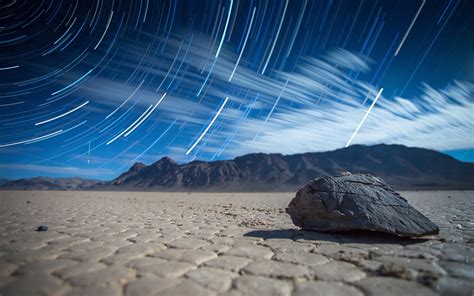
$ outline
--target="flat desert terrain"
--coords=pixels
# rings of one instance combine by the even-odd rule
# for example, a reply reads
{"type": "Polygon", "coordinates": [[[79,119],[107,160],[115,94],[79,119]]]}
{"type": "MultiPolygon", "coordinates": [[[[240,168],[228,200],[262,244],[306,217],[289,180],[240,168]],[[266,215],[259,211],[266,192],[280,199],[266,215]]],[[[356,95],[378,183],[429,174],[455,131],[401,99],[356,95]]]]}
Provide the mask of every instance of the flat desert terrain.
{"type": "Polygon", "coordinates": [[[291,193],[186,193],[0,191],[0,296],[15,295],[293,295],[473,295],[474,283],[474,191],[400,192],[410,203],[439,225],[441,232],[439,236],[420,239],[410,239],[381,234],[363,232],[328,234],[298,230],[283,210],[293,197],[291,193]],[[48,226],[48,231],[35,231],[40,224],[48,226]]]}

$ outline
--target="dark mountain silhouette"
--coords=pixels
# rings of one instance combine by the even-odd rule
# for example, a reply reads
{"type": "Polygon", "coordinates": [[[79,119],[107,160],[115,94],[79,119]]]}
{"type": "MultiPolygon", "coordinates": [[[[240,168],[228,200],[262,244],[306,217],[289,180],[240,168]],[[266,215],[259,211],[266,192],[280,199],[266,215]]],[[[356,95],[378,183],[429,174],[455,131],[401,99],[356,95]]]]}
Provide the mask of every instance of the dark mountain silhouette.
{"type": "Polygon", "coordinates": [[[180,165],[167,156],[150,165],[136,163],[126,172],[109,182],[101,182],[76,178],[38,178],[17,180],[6,183],[2,188],[24,189],[125,190],[164,191],[293,191],[316,177],[334,175],[347,171],[354,173],[368,173],[382,178],[397,189],[474,189],[474,163],[465,163],[439,152],[432,150],[395,145],[380,144],[373,146],[354,145],[349,147],[327,152],[308,153],[289,155],[257,153],[249,154],[229,160],[207,162],[203,161],[195,161],[180,165]]]}
{"type": "Polygon", "coordinates": [[[6,178],[0,177],[0,186],[1,186],[6,183],[12,180],[6,178]]]}
{"type": "Polygon", "coordinates": [[[167,156],[148,166],[141,163],[134,164],[129,170],[110,182],[96,187],[100,188],[132,190],[199,190],[222,191],[263,191],[294,190],[308,181],[320,176],[336,175],[346,171],[354,173],[368,173],[381,177],[390,184],[399,189],[463,189],[474,188],[474,164],[461,162],[447,155],[432,150],[408,147],[400,145],[386,145],[382,144],[373,146],[356,145],[328,152],[309,153],[290,155],[257,153],[245,155],[231,160],[207,162],[201,161],[195,161],[180,165],[167,156]]]}
{"type": "Polygon", "coordinates": [[[41,190],[84,190],[89,189],[94,186],[97,186],[102,183],[102,181],[90,179],[84,179],[76,177],[66,178],[37,177],[33,178],[20,179],[4,183],[1,187],[2,189],[41,190]]]}

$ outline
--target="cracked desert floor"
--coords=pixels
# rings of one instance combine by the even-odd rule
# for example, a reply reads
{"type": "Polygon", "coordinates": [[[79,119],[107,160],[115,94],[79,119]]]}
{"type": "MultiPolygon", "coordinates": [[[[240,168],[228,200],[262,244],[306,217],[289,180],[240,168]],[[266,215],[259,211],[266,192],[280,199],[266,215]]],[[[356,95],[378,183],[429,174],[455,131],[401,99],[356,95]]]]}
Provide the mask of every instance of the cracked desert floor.
{"type": "Polygon", "coordinates": [[[440,226],[441,232],[439,236],[420,239],[405,239],[388,235],[361,232],[353,233],[325,234],[298,230],[283,210],[294,195],[290,193],[175,193],[106,192],[0,191],[0,295],[259,295],[464,295],[474,295],[474,191],[400,192],[411,204],[440,226]],[[48,225],[47,232],[36,232],[39,225],[48,225]]]}

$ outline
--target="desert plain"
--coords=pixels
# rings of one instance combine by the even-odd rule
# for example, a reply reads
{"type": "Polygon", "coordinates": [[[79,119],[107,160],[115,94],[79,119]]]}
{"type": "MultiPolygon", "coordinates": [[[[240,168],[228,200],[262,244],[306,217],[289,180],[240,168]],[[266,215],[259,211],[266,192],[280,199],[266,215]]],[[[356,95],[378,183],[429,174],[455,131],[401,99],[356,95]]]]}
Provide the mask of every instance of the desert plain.
{"type": "Polygon", "coordinates": [[[422,238],[403,238],[386,234],[366,232],[334,233],[330,234],[299,230],[284,211],[294,193],[191,193],[60,191],[0,191],[0,295],[260,295],[463,295],[474,295],[474,191],[413,191],[400,193],[414,206],[440,227],[440,235],[422,238]],[[35,231],[41,225],[48,226],[48,231],[35,231]]]}

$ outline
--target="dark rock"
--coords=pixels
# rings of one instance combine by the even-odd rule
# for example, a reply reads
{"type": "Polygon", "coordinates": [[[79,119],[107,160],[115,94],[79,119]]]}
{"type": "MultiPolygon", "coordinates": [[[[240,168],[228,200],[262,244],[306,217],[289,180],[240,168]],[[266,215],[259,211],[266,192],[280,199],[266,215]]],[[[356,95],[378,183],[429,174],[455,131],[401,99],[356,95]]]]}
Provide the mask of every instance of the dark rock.
{"type": "Polygon", "coordinates": [[[294,224],[304,229],[328,232],[336,231],[367,230],[383,232],[404,236],[411,236],[415,237],[439,234],[439,228],[427,218],[413,207],[381,179],[370,175],[359,174],[349,175],[345,174],[341,176],[318,178],[305,185],[297,192],[296,196],[290,203],[286,211],[291,217],[294,224]]]}
{"type": "Polygon", "coordinates": [[[48,231],[48,226],[42,225],[40,226],[38,226],[36,230],[37,231],[39,232],[48,231]]]}

